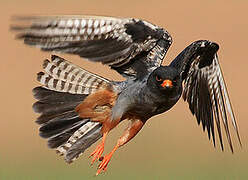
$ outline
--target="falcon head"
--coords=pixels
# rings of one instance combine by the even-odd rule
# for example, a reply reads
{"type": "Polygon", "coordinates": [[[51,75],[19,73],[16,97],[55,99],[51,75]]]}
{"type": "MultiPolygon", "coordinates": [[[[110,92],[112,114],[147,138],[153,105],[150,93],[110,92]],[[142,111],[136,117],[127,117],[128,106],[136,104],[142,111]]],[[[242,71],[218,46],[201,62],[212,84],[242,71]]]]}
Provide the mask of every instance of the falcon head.
{"type": "Polygon", "coordinates": [[[180,76],[179,72],[175,68],[167,66],[160,66],[151,73],[148,79],[147,83],[148,87],[163,94],[174,91],[178,88],[179,88],[181,83],[180,76]]]}

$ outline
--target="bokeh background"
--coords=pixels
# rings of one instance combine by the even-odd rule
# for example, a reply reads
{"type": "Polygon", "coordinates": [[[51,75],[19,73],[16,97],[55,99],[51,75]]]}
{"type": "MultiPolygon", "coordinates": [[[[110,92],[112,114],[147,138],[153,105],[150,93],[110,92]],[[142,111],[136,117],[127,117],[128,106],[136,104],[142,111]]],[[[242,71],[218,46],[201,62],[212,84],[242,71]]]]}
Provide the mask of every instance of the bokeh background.
{"type": "MultiPolygon", "coordinates": [[[[248,0],[189,0],[185,1],[163,0],[144,0],[140,1],[128,0],[123,1],[111,0],[102,1],[98,0],[39,0],[35,1],[29,0],[0,0],[0,35],[1,39],[0,48],[0,115],[0,180],[15,180],[82,179],[210,179],[229,179],[234,180],[248,179],[248,154],[247,147],[248,137],[247,104],[247,70],[248,14],[247,10],[248,0]],[[96,166],[90,168],[88,156],[95,146],[86,151],[77,161],[70,165],[66,164],[61,157],[57,156],[54,151],[47,148],[46,141],[38,136],[38,126],[34,121],[38,115],[33,112],[31,107],[34,102],[31,91],[33,87],[37,86],[36,75],[41,69],[42,60],[49,57],[50,53],[41,52],[37,49],[25,46],[20,42],[14,40],[14,34],[8,31],[11,23],[11,15],[56,15],[58,14],[74,14],[103,15],[123,17],[134,17],[144,19],[167,29],[174,38],[174,42],[165,59],[164,64],[168,64],[177,54],[193,41],[200,39],[209,39],[220,44],[219,56],[237,119],[244,148],[240,149],[236,136],[232,130],[235,152],[231,154],[225,137],[225,152],[220,151],[219,142],[216,149],[208,140],[207,134],[202,132],[202,128],[198,126],[195,119],[191,114],[186,104],[182,100],[170,111],[151,119],[137,136],[115,154],[109,166],[107,173],[94,178],[96,166]]],[[[67,59],[89,70],[112,79],[122,79],[118,74],[99,64],[93,64],[71,55],[61,55],[67,59]]],[[[107,142],[106,151],[110,151],[124,127],[125,123],[112,132],[107,142]]]]}

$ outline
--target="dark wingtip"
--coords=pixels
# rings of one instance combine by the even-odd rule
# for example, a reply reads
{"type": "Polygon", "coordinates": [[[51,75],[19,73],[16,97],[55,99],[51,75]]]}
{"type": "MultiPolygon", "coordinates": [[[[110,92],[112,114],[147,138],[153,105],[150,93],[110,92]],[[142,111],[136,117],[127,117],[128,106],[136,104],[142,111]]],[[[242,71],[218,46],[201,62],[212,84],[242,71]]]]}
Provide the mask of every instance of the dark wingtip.
{"type": "Polygon", "coordinates": [[[212,134],[212,138],[214,147],[216,147],[216,143],[214,134],[212,134]]]}
{"type": "Polygon", "coordinates": [[[223,153],[224,151],[224,147],[222,137],[220,131],[219,133],[219,138],[220,146],[223,153]]]}
{"type": "Polygon", "coordinates": [[[31,18],[31,16],[15,15],[12,15],[10,18],[11,21],[24,21],[32,19],[31,18]]]}
{"type": "Polygon", "coordinates": [[[239,143],[241,148],[243,147],[241,139],[239,133],[238,128],[236,131],[236,134],[238,138],[239,143]]]}
{"type": "Polygon", "coordinates": [[[24,33],[27,28],[28,27],[15,25],[10,25],[9,30],[11,32],[16,33],[14,37],[15,40],[21,40],[25,39],[26,35],[25,33],[24,33]]]}
{"type": "Polygon", "coordinates": [[[13,15],[10,17],[10,21],[24,22],[28,22],[39,19],[46,18],[45,16],[33,15],[13,15]]]}
{"type": "Polygon", "coordinates": [[[28,22],[34,19],[35,19],[35,18],[31,16],[26,16],[14,15],[10,17],[10,21],[12,22],[10,26],[9,27],[9,31],[18,32],[22,33],[20,34],[18,34],[14,37],[17,39],[23,39],[24,37],[23,33],[21,32],[23,32],[29,28],[28,22]]]}
{"type": "Polygon", "coordinates": [[[219,49],[219,45],[217,44],[218,43],[212,42],[210,44],[211,49],[212,48],[217,52],[219,49]]]}
{"type": "Polygon", "coordinates": [[[239,138],[239,143],[241,148],[243,148],[243,146],[241,140],[239,138]]]}
{"type": "Polygon", "coordinates": [[[27,27],[18,25],[10,25],[9,30],[12,31],[23,31],[27,29],[27,27]]]}
{"type": "Polygon", "coordinates": [[[234,154],[234,151],[232,143],[229,143],[232,154],[234,154]]]}

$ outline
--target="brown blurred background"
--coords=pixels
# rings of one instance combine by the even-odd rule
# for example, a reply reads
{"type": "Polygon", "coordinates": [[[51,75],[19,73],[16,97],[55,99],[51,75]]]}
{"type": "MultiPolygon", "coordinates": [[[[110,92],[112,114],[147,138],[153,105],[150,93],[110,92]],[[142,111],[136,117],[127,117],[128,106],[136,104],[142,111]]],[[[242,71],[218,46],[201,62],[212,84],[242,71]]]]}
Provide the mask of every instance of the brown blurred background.
{"type": "MultiPolygon", "coordinates": [[[[93,146],[73,164],[67,165],[62,158],[58,157],[53,150],[48,149],[45,141],[38,136],[38,127],[34,121],[38,115],[33,112],[31,107],[34,102],[31,91],[33,87],[37,86],[36,75],[41,69],[42,60],[49,57],[50,53],[41,52],[37,49],[25,46],[20,42],[14,40],[14,34],[8,31],[11,23],[11,15],[39,15],[76,14],[101,15],[141,18],[163,27],[169,31],[173,37],[174,42],[165,59],[164,64],[168,64],[177,54],[193,41],[200,39],[209,39],[220,44],[219,58],[223,70],[238,122],[243,145],[242,150],[238,145],[237,138],[232,130],[235,152],[231,153],[225,138],[225,151],[221,152],[218,142],[216,150],[208,140],[207,134],[202,132],[202,128],[198,126],[195,119],[191,114],[186,104],[182,100],[170,111],[151,119],[135,139],[119,150],[114,156],[107,173],[96,178],[101,179],[235,179],[248,179],[248,156],[247,146],[248,138],[247,105],[247,70],[248,62],[247,58],[248,26],[248,1],[244,0],[193,0],[181,1],[165,0],[141,1],[127,0],[123,1],[111,0],[102,1],[98,0],[45,0],[41,1],[21,0],[0,0],[0,7],[1,38],[0,49],[1,53],[0,68],[0,80],[1,84],[0,103],[1,118],[0,123],[0,179],[21,179],[25,180],[48,179],[94,179],[95,167],[90,169],[88,155],[93,150],[93,146]]],[[[117,73],[113,72],[99,64],[96,65],[85,61],[76,56],[61,55],[67,59],[79,65],[112,79],[122,79],[117,73]]],[[[124,126],[122,126],[113,132],[108,140],[106,151],[111,149],[124,126]]]]}

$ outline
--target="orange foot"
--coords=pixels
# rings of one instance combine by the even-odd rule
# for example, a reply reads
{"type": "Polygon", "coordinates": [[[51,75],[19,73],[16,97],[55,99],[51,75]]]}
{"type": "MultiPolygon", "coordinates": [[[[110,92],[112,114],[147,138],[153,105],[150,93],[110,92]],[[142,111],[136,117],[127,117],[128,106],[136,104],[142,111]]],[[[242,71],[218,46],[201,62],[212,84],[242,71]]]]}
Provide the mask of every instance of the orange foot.
{"type": "Polygon", "coordinates": [[[89,157],[92,157],[93,155],[93,158],[91,162],[91,165],[94,165],[92,164],[96,161],[94,160],[99,160],[99,159],[101,156],[104,150],[104,144],[106,139],[107,133],[105,133],[104,132],[102,141],[90,155],[89,157]]]}
{"type": "Polygon", "coordinates": [[[94,151],[90,154],[90,157],[94,157],[93,158],[91,162],[91,165],[94,165],[92,164],[96,161],[94,160],[98,160],[101,156],[104,150],[104,142],[102,142],[102,143],[98,145],[94,151]]]}
{"type": "Polygon", "coordinates": [[[119,144],[117,144],[111,152],[107,155],[105,155],[101,163],[99,164],[98,169],[96,175],[96,176],[98,175],[103,171],[105,172],[107,170],[107,166],[109,162],[110,161],[112,156],[119,146],[119,144]]]}
{"type": "Polygon", "coordinates": [[[103,170],[105,172],[107,170],[107,166],[113,154],[114,153],[110,153],[110,154],[104,156],[104,157],[101,163],[99,164],[98,169],[96,175],[96,176],[102,172],[103,170]]]}

